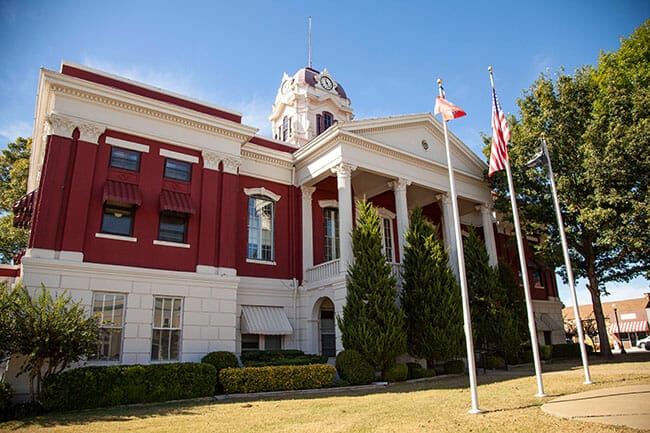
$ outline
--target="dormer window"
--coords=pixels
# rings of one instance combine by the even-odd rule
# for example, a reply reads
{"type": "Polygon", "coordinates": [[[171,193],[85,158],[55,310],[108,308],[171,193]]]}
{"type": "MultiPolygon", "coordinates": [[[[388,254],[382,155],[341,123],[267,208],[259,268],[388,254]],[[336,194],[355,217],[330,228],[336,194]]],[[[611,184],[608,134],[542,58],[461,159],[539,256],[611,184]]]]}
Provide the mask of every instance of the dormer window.
{"type": "Polygon", "coordinates": [[[318,135],[327,130],[333,123],[333,117],[332,113],[324,111],[316,116],[317,134],[318,135]]]}
{"type": "Polygon", "coordinates": [[[292,131],[292,120],[289,116],[284,116],[281,128],[280,134],[282,141],[287,141],[291,135],[292,131]]]}

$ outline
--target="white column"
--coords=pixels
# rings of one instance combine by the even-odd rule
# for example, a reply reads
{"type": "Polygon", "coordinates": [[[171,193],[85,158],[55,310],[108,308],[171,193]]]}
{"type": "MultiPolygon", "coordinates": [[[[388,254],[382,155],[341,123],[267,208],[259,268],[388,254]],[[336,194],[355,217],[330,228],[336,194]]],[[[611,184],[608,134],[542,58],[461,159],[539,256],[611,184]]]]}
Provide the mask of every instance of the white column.
{"type": "Polygon", "coordinates": [[[447,250],[449,258],[449,264],[454,273],[458,277],[459,275],[457,253],[457,248],[454,231],[454,225],[451,199],[447,193],[437,194],[437,199],[442,203],[443,221],[443,227],[444,245],[447,250]]]}
{"type": "Polygon", "coordinates": [[[411,184],[411,181],[403,178],[400,178],[395,181],[390,182],[389,184],[392,188],[394,192],[395,198],[397,225],[399,248],[399,252],[400,262],[403,262],[404,258],[404,247],[406,240],[406,234],[409,226],[407,196],[407,186],[411,184]]]}
{"type": "Polygon", "coordinates": [[[357,167],[347,163],[341,163],[336,167],[332,168],[332,172],[337,174],[338,201],[339,205],[339,228],[340,250],[340,273],[347,273],[347,267],[353,262],[352,243],[352,239],[351,235],[353,227],[352,196],[351,174],[357,167]]]}
{"type": "Polygon", "coordinates": [[[474,206],[476,210],[480,211],[482,219],[483,229],[486,249],[488,253],[490,266],[495,267],[498,265],[498,260],[491,213],[491,207],[486,204],[474,206]]]}
{"type": "Polygon", "coordinates": [[[313,238],[312,215],[312,195],[316,188],[308,186],[301,186],[302,196],[302,235],[303,257],[303,279],[305,279],[307,274],[307,270],[313,267],[313,238]]]}

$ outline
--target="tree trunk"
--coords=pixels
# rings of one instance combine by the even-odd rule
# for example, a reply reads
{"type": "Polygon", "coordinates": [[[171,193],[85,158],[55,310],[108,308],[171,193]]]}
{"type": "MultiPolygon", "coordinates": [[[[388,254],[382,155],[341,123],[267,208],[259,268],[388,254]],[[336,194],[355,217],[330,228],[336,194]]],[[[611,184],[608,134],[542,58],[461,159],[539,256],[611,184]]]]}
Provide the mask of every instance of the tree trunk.
{"type": "Polygon", "coordinates": [[[590,273],[588,277],[589,282],[587,286],[591,294],[593,310],[598,332],[600,349],[601,354],[607,357],[611,357],[612,354],[609,342],[608,335],[601,302],[599,285],[595,275],[590,273]]]}

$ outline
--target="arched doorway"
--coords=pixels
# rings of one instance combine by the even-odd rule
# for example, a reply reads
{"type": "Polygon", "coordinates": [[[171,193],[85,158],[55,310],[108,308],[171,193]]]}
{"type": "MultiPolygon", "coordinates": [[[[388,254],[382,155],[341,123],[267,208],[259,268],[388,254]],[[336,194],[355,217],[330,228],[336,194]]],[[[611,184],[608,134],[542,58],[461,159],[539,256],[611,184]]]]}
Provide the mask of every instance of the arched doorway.
{"type": "Polygon", "coordinates": [[[319,330],[320,350],[322,355],[329,357],[335,357],[336,355],[335,315],[335,310],[334,305],[330,299],[326,298],[322,300],[319,310],[319,330]]]}

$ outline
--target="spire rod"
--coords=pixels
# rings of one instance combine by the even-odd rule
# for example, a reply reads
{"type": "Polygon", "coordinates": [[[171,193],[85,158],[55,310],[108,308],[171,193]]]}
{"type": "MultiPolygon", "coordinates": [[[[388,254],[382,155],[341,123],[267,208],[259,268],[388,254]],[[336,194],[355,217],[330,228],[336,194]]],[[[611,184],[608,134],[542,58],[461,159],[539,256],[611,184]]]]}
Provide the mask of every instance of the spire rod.
{"type": "Polygon", "coordinates": [[[312,18],[310,15],[308,19],[309,21],[309,26],[308,47],[308,64],[309,68],[312,68],[312,18]]]}

